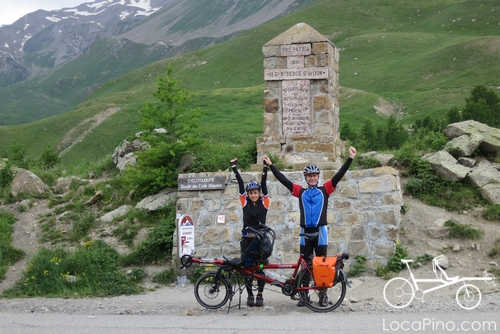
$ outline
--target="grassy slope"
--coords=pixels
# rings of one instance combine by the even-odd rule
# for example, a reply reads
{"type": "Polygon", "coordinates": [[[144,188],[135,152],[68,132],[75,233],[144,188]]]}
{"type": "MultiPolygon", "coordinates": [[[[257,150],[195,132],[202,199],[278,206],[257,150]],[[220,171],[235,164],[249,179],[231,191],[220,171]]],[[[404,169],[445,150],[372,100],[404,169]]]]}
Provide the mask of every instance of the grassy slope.
{"type": "Polygon", "coordinates": [[[263,111],[263,66],[262,45],[298,22],[305,22],[330,39],[340,50],[340,81],[342,88],[340,122],[350,122],[352,128],[357,128],[367,116],[376,124],[384,122],[384,118],[376,115],[374,107],[380,97],[401,107],[405,116],[403,122],[412,122],[419,117],[443,115],[450,107],[463,105],[464,97],[474,85],[499,86],[500,50],[498,7],[494,1],[428,0],[401,2],[354,0],[331,0],[320,2],[306,9],[250,30],[227,42],[149,65],[104,85],[86,101],[69,113],[24,126],[0,128],[0,154],[8,148],[10,140],[15,138],[29,147],[30,154],[38,156],[45,147],[58,142],[69,129],[86,117],[114,105],[122,107],[121,111],[97,128],[63,158],[64,163],[72,164],[106,157],[126,137],[136,132],[137,111],[148,101],[152,101],[158,76],[164,74],[167,61],[172,62],[175,76],[182,80],[184,86],[197,94],[193,104],[207,110],[201,125],[204,135],[222,141],[237,143],[247,140],[253,140],[262,133],[263,111]]]}

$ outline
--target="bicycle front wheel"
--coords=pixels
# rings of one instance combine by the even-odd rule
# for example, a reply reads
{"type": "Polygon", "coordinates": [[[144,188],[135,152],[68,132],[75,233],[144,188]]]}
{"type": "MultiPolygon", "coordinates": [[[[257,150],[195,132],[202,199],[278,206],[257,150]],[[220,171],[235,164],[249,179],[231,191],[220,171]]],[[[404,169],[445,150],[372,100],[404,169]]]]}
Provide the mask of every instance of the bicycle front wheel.
{"type": "Polygon", "coordinates": [[[332,311],[341,305],[346,293],[346,278],[343,271],[338,272],[340,280],[332,288],[320,288],[315,284],[313,275],[305,269],[299,275],[297,282],[297,286],[300,288],[311,288],[306,290],[300,290],[299,293],[300,298],[308,308],[316,312],[328,312],[332,311]]]}
{"type": "Polygon", "coordinates": [[[214,272],[210,272],[202,275],[196,282],[194,291],[196,299],[203,307],[210,309],[217,309],[223,306],[228,300],[230,296],[232,289],[231,284],[222,276],[214,272]]]}
{"type": "Polygon", "coordinates": [[[479,289],[475,286],[471,284],[465,284],[459,288],[456,295],[456,300],[460,307],[464,309],[469,310],[476,308],[479,304],[481,300],[481,293],[479,289]]]}
{"type": "Polygon", "coordinates": [[[403,308],[411,303],[415,295],[414,289],[408,280],[400,277],[396,277],[388,281],[385,286],[383,292],[384,298],[387,304],[395,308],[403,308]]]}

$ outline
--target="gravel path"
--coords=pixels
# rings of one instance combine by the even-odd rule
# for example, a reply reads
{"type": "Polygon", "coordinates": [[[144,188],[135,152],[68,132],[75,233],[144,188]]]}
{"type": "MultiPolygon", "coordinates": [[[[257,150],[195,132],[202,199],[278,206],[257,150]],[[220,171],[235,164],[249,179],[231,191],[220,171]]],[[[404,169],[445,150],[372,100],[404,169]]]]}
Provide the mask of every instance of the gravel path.
{"type": "MultiPolygon", "coordinates": [[[[157,288],[140,295],[122,296],[107,298],[75,298],[71,299],[51,298],[0,299],[0,312],[17,312],[75,314],[91,315],[116,314],[179,315],[202,315],[227,314],[227,305],[219,310],[207,310],[198,304],[194,296],[192,283],[182,287],[174,286],[157,288]]],[[[348,313],[352,312],[383,313],[423,312],[427,313],[437,311],[443,312],[464,311],[456,302],[455,297],[458,285],[440,290],[441,293],[430,293],[424,297],[425,302],[414,299],[410,305],[403,309],[396,309],[386,304],[382,296],[383,287],[387,281],[376,277],[351,278],[352,289],[348,289],[344,303],[332,313],[348,313]]],[[[230,315],[241,315],[258,314],[267,315],[306,314],[312,311],[306,308],[300,308],[296,306],[296,302],[283,295],[273,287],[264,291],[265,307],[259,308],[236,307],[230,310],[230,315]]],[[[490,291],[496,291],[481,286],[482,293],[482,300],[477,308],[466,312],[500,311],[500,292],[487,293],[490,291]]],[[[246,293],[242,294],[242,301],[246,300],[246,293]]],[[[233,304],[237,303],[238,294],[236,295],[233,304]]]]}

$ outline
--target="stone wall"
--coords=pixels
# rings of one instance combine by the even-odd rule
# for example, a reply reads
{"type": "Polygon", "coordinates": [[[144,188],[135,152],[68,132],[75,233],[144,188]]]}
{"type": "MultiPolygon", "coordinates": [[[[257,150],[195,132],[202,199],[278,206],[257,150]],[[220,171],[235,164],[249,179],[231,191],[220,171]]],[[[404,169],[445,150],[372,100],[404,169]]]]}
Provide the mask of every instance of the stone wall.
{"type": "MultiPolygon", "coordinates": [[[[368,268],[375,268],[380,264],[386,264],[388,258],[394,251],[395,242],[399,237],[399,228],[401,219],[400,210],[403,203],[398,171],[390,167],[381,167],[372,169],[348,171],[330,198],[328,214],[329,228],[329,256],[341,252],[348,252],[351,256],[362,255],[368,259],[368,268]]],[[[242,220],[242,211],[238,196],[238,185],[233,173],[225,172],[228,178],[227,185],[224,190],[198,191],[179,191],[177,205],[180,214],[191,214],[195,223],[195,250],[198,257],[220,258],[224,256],[231,258],[240,256],[239,243],[241,238],[242,220]],[[225,224],[217,223],[217,215],[225,215],[225,224]]],[[[276,231],[276,238],[274,251],[270,261],[276,263],[289,263],[297,261],[299,246],[299,216],[298,199],[291,196],[289,191],[269,172],[267,183],[271,201],[266,223],[276,231]]],[[[242,172],[242,178],[246,184],[252,180],[260,182],[261,172],[242,172]]],[[[305,185],[302,172],[283,172],[293,182],[305,185]]],[[[320,184],[332,177],[335,171],[327,169],[321,173],[320,184]]],[[[220,173],[184,174],[178,177],[220,176],[220,173]]],[[[175,236],[173,255],[177,256],[176,238],[175,236]]]]}

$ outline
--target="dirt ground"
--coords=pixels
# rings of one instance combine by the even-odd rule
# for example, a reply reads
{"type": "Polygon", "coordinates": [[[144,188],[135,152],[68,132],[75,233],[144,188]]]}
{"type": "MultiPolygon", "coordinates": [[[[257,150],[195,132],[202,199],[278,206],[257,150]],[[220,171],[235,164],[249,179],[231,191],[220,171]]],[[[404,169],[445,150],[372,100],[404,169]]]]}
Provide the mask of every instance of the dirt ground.
{"type": "MultiPolygon", "coordinates": [[[[443,209],[426,205],[413,198],[405,197],[404,201],[410,210],[403,215],[401,241],[407,247],[409,256],[415,258],[425,253],[435,256],[442,253],[449,258],[448,276],[472,277],[481,276],[484,270],[498,267],[500,257],[491,259],[488,255],[496,239],[500,237],[498,222],[490,222],[481,218],[479,211],[465,212],[461,214],[448,212],[443,209]],[[469,241],[439,237],[439,233],[430,233],[449,219],[479,227],[485,233],[481,241],[469,241]]],[[[156,312],[161,308],[164,313],[166,308],[174,312],[199,308],[193,294],[192,285],[163,287],[158,287],[146,280],[145,285],[147,291],[144,295],[109,298],[62,300],[53,301],[42,298],[30,299],[29,304],[24,300],[0,300],[0,312],[3,308],[28,310],[34,307],[45,309],[57,308],[62,312],[73,312],[77,309],[81,312],[94,312],[101,309],[107,313],[147,312],[152,313],[156,312]]],[[[43,245],[38,242],[38,216],[48,210],[47,200],[37,200],[27,212],[19,212],[15,204],[0,207],[0,209],[15,213],[17,220],[14,225],[14,247],[25,250],[27,256],[9,269],[5,280],[0,283],[0,292],[12,286],[21,276],[27,261],[43,245]]],[[[388,280],[372,275],[366,275],[356,278],[349,278],[353,289],[348,289],[346,300],[353,303],[384,303],[383,289],[388,280]]],[[[282,312],[291,311],[296,312],[295,302],[280,294],[270,291],[265,299],[267,304],[274,305],[273,312],[278,307],[282,312]]],[[[431,300],[446,297],[453,298],[457,289],[455,285],[432,292],[431,300]]],[[[430,263],[412,271],[417,278],[433,278],[432,266],[430,263]]],[[[482,282],[477,284],[484,294],[500,292],[500,285],[492,286],[482,282]]],[[[147,267],[145,272],[154,273],[165,269],[165,267],[147,267]]],[[[398,276],[408,277],[408,270],[403,270],[398,276]]]]}

